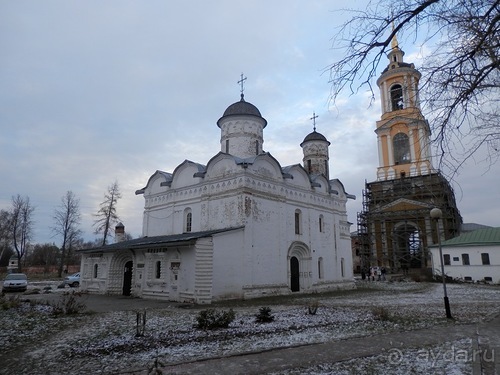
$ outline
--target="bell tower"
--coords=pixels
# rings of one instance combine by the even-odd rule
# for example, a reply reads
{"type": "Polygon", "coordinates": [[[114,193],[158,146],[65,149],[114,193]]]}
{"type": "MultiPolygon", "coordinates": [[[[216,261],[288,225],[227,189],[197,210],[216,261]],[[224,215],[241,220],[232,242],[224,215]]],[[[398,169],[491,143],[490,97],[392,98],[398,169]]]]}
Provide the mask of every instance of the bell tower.
{"type": "Polygon", "coordinates": [[[400,49],[396,37],[392,41],[392,48],[388,55],[389,62],[377,81],[381,98],[381,118],[376,123],[376,130],[379,161],[375,181],[366,183],[363,192],[363,209],[358,215],[358,226],[356,242],[357,252],[360,256],[360,268],[366,269],[371,266],[384,266],[391,272],[406,274],[409,270],[426,275],[430,274],[431,262],[428,247],[436,243],[438,236],[448,239],[456,236],[459,232],[462,219],[456,205],[455,197],[452,187],[443,175],[432,166],[430,146],[430,126],[421,111],[419,100],[419,82],[421,75],[414,65],[403,60],[404,52],[400,49]],[[430,216],[430,210],[435,207],[442,209],[441,229],[439,234],[430,216]]]}
{"type": "Polygon", "coordinates": [[[379,165],[377,171],[377,179],[381,181],[404,177],[427,175],[433,172],[432,162],[429,145],[430,141],[430,128],[428,123],[421,112],[419,100],[418,87],[421,75],[412,63],[406,63],[403,59],[404,53],[399,47],[396,37],[393,38],[391,51],[388,55],[389,63],[376,82],[380,90],[382,116],[379,122],[377,120],[376,129],[378,147],[379,165]]]}

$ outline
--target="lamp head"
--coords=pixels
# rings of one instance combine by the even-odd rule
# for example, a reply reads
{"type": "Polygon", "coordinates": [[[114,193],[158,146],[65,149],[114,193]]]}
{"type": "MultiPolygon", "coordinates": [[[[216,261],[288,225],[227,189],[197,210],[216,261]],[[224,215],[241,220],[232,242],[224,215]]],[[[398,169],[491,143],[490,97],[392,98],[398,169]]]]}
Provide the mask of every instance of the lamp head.
{"type": "Polygon", "coordinates": [[[430,214],[431,218],[436,220],[442,218],[442,210],[436,207],[432,209],[431,208],[430,214]]]}

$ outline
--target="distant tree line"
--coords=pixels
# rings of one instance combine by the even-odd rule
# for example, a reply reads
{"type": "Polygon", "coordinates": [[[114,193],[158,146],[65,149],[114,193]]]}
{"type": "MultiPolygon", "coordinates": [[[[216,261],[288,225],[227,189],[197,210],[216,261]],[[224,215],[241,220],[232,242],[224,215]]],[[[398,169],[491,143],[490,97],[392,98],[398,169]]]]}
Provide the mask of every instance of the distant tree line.
{"type": "Polygon", "coordinates": [[[81,214],[79,204],[79,200],[72,191],[68,191],[61,199],[61,203],[54,211],[52,231],[59,244],[54,243],[32,244],[34,222],[33,215],[35,208],[30,201],[30,197],[18,195],[12,197],[10,210],[0,209],[0,266],[7,266],[12,255],[17,258],[18,272],[22,272],[23,267],[30,266],[44,266],[47,271],[52,267],[57,266],[57,273],[60,278],[69,265],[79,264],[80,258],[77,250],[102,246],[107,244],[112,232],[113,225],[120,221],[117,212],[117,202],[121,197],[118,182],[114,182],[108,188],[103,201],[99,206],[94,223],[95,233],[101,236],[94,241],[85,242],[82,238],[81,223],[81,214]]]}

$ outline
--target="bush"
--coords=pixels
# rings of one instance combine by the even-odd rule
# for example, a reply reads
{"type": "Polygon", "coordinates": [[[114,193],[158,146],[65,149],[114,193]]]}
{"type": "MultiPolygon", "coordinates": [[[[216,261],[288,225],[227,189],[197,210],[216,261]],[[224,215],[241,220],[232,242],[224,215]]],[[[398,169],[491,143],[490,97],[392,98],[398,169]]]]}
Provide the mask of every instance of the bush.
{"type": "Polygon", "coordinates": [[[372,313],[374,317],[376,320],[385,321],[389,321],[391,318],[389,311],[389,310],[383,307],[375,307],[372,309],[372,313]]]}
{"type": "Polygon", "coordinates": [[[262,307],[259,309],[259,313],[255,315],[256,317],[256,322],[259,323],[266,323],[274,321],[274,317],[275,316],[271,315],[271,309],[268,307],[262,307]]]}
{"type": "Polygon", "coordinates": [[[57,303],[51,306],[53,309],[52,313],[57,316],[58,315],[65,315],[76,314],[81,312],[86,309],[86,304],[78,300],[81,298],[82,294],[73,290],[72,292],[67,292],[63,293],[61,297],[57,303]]]}
{"type": "Polygon", "coordinates": [[[319,307],[319,301],[315,300],[313,301],[311,301],[308,305],[308,314],[313,315],[315,315],[319,307]]]}
{"type": "Polygon", "coordinates": [[[196,319],[197,321],[197,328],[202,329],[208,329],[227,328],[231,322],[233,322],[235,318],[235,312],[231,309],[228,311],[218,311],[214,309],[201,310],[196,319]]]}
{"type": "Polygon", "coordinates": [[[2,310],[8,310],[12,308],[16,308],[20,306],[21,304],[21,300],[20,302],[19,296],[8,297],[4,295],[0,296],[0,303],[2,310]]]}

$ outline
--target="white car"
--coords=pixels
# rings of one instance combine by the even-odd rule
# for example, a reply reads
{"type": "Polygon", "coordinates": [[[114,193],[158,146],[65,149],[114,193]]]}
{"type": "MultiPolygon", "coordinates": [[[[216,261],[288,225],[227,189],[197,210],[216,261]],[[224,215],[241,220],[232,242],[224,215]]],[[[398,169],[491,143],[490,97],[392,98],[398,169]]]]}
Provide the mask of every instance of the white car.
{"type": "Polygon", "coordinates": [[[27,290],[28,281],[26,275],[22,273],[11,273],[6,276],[3,283],[3,287],[2,291],[4,292],[13,291],[19,291],[23,292],[27,290]]]}
{"type": "Polygon", "coordinates": [[[78,287],[80,283],[80,273],[76,273],[65,277],[64,283],[65,285],[69,285],[71,287],[78,287]]]}

